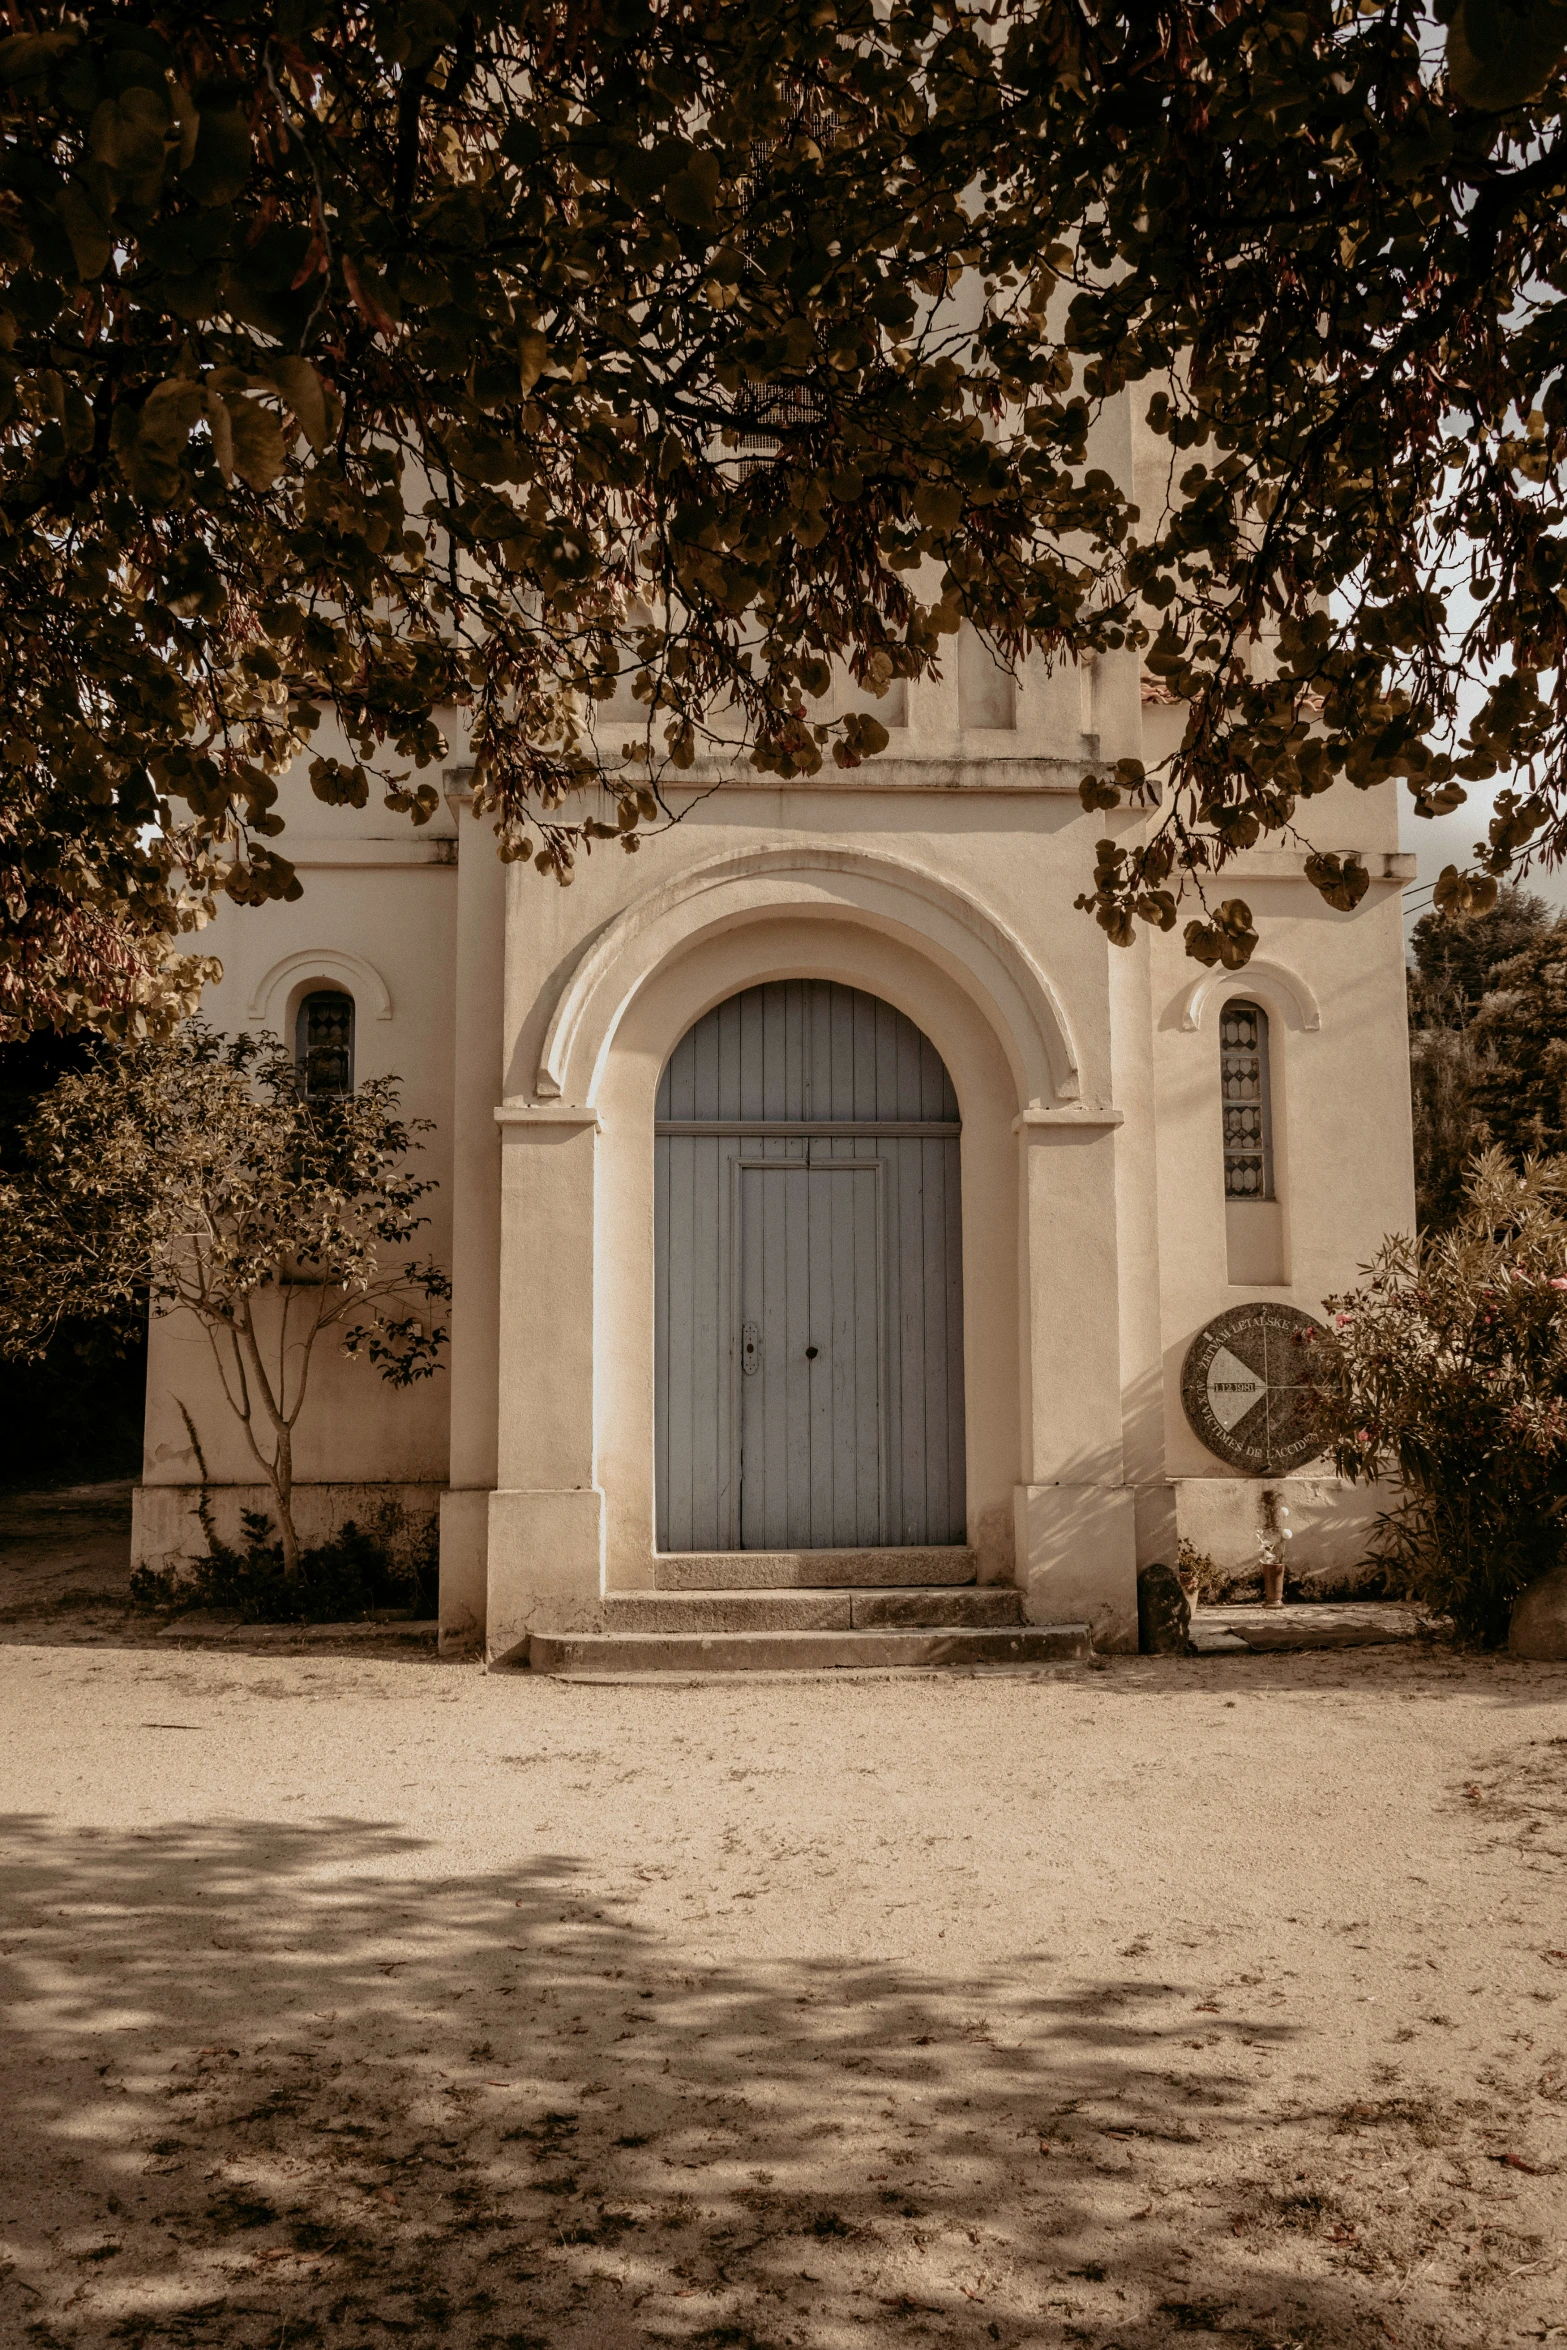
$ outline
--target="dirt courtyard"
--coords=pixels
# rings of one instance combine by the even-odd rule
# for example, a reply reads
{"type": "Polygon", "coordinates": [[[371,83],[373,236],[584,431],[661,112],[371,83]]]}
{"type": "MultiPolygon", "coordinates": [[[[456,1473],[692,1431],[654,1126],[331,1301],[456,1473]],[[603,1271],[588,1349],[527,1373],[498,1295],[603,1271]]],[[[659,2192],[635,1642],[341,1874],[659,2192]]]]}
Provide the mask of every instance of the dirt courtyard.
{"type": "Polygon", "coordinates": [[[403,1655],[186,1651],[77,1615],[6,1627],[0,1658],[5,2026],[0,2093],[0,2342],[25,2350],[97,2345],[602,2350],[649,2343],[807,2350],[894,2345],[1497,2345],[1567,2336],[1567,1670],[1410,1652],[1116,1663],[1028,1676],[576,1687],[403,1655]]]}

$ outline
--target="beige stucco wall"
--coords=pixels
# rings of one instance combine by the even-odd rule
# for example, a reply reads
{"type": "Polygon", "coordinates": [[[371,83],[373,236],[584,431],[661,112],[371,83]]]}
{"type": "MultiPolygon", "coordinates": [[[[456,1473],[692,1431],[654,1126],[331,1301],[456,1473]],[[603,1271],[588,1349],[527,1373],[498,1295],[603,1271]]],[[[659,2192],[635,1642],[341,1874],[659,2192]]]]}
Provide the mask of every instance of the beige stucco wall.
{"type": "MultiPolygon", "coordinates": [[[[536,1628],[592,1628],[607,1591],[645,1586],[653,1574],[653,1097],[664,1059],[711,1005],[766,978],[819,975],[885,996],[926,1031],[950,1068],[962,1112],[969,1530],[984,1577],[1016,1577],[1034,1621],[1088,1620],[1103,1647],[1134,1643],[1136,1565],[1172,1555],[1179,1530],[1238,1557],[1254,1545],[1259,1489],[1205,1452],[1180,1407],[1180,1364],[1201,1325],[1248,1296],[1282,1296],[1314,1312],[1413,1211],[1395,812],[1391,793],[1333,795],[1315,845],[1365,853],[1374,884],[1354,914],[1330,911],[1305,881],[1302,848],[1241,858],[1213,894],[1245,896],[1264,935],[1257,960],[1234,979],[1192,965],[1176,930],[1118,951],[1075,905],[1102,833],[1135,833],[1141,815],[1084,815],[1075,788],[1090,756],[1156,755],[1175,715],[1141,701],[1135,657],[1112,656],[1091,679],[1033,664],[1020,680],[1015,730],[968,727],[955,675],[913,687],[887,753],[861,770],[791,784],[699,767],[668,792],[675,819],[629,856],[607,843],[582,860],[570,889],[496,859],[488,830],[465,813],[462,745],[454,735],[446,807],[424,834],[379,811],[325,811],[291,780],[284,843],[306,885],[299,904],[223,914],[212,941],[226,968],[208,1012],[222,1026],[285,1025],[310,980],[350,986],[357,999],[359,1070],[399,1070],[411,1113],[434,1117],[432,1250],[453,1266],[450,1368],[411,1395],[385,1389],[368,1366],[326,1361],[299,1436],[304,1485],[441,1488],[443,1627],[505,1658],[536,1628]],[[1228,992],[1262,1001],[1271,1025],[1280,1263],[1231,1245],[1223,1188],[1216,1021],[1228,992]]],[[[194,1467],[177,1402],[191,1406],[220,1486],[254,1483],[193,1330],[159,1326],[149,1372],[147,1529],[183,1526],[194,1467]]],[[[1310,1473],[1300,1496],[1324,1560],[1355,1550],[1374,1502],[1310,1473]]]]}
{"type": "MultiPolygon", "coordinates": [[[[328,810],[313,799],[302,779],[289,778],[281,803],[288,824],[284,843],[305,887],[300,901],[250,910],[224,904],[199,943],[222,960],[224,977],[204,999],[203,1016],[228,1033],[269,1029],[291,1041],[299,1001],[314,986],[342,987],[355,997],[356,1077],[399,1075],[405,1113],[435,1122],[415,1163],[441,1185],[425,1202],[430,1221],[409,1252],[451,1263],[457,874],[454,818],[447,809],[421,833],[386,811],[328,810]]],[[[326,1342],[316,1349],[296,1443],[296,1474],[301,1485],[382,1482],[442,1489],[448,1474],[450,1399],[447,1374],[402,1392],[388,1388],[367,1361],[348,1360],[326,1342]]],[[[223,1401],[208,1340],[188,1316],[155,1319],[149,1353],[143,1482],[148,1486],[188,1487],[198,1471],[180,1406],[190,1410],[211,1477],[218,1487],[253,1484],[258,1472],[237,1421],[223,1401]]],[[[155,1555],[154,1528],[179,1521],[144,1512],[138,1555],[155,1555]]]]}
{"type": "MultiPolygon", "coordinates": [[[[1397,873],[1370,832],[1373,892],[1354,915],[1332,915],[1303,880],[1304,853],[1276,855],[1237,875],[1267,926],[1265,953],[1233,990],[1262,997],[1275,1021],[1275,1110],[1289,1278],[1282,1288],[1230,1280],[1214,1021],[1231,982],[1211,979],[1157,936],[1119,952],[1073,908],[1092,835],[1062,772],[1031,767],[1026,784],[943,782],[943,761],[906,757],[849,790],[735,787],[684,808],[680,825],[641,850],[628,893],[621,859],[585,871],[567,899],[517,870],[507,880],[505,1225],[497,1395],[503,1445],[487,1572],[490,1648],[505,1655],[545,1622],[591,1627],[602,1592],[647,1583],[652,1569],[652,1099],[660,1068],[680,1036],[713,1002],[770,976],[821,975],[884,994],[929,1033],[951,1069],[963,1109],[971,1524],[983,1574],[1016,1574],[1038,1621],[1087,1614],[1107,1646],[1129,1638],[1134,1563],[1174,1551],[1178,1492],[1249,1547],[1257,1497],[1198,1444],[1179,1405],[1179,1365],[1199,1326],[1245,1296],[1283,1294],[1312,1310],[1411,1209],[1397,873]],[[999,974],[948,934],[979,908],[1036,972],[1057,1015],[1056,1068],[999,974]],[[558,1334],[547,1356],[532,1341],[538,1326],[558,1334]]],[[[1365,1521],[1367,1501],[1333,1491],[1334,1557],[1365,1521]]]]}
{"type": "Polygon", "coordinates": [[[1155,943],[1154,1061],[1158,1122],[1165,1405],[1169,1474],[1176,1478],[1230,1475],[1205,1450],[1185,1419],[1179,1395],[1182,1360],[1198,1326],[1229,1305],[1271,1296],[1318,1314],[1327,1295],[1352,1284],[1386,1232],[1412,1228],[1414,1213],[1400,891],[1379,881],[1354,915],[1335,914],[1301,878],[1249,873],[1244,860],[1233,887],[1246,895],[1264,938],[1254,962],[1242,973],[1199,979],[1173,939],[1155,943]],[[1219,1010],[1231,995],[1260,1002],[1268,1012],[1278,1211],[1250,1204],[1225,1209],[1217,1095],[1219,1010]],[[1242,1219],[1277,1222],[1282,1249],[1281,1280],[1233,1279],[1228,1227],[1242,1219]]]}

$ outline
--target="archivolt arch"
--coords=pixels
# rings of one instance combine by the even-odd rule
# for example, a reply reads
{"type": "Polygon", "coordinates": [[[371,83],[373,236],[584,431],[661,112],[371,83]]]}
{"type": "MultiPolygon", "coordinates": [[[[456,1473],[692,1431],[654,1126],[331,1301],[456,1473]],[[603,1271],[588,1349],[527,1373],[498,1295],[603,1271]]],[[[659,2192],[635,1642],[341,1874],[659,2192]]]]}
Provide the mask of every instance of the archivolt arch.
{"type": "Polygon", "coordinates": [[[360,1013],[367,1012],[377,1020],[390,1020],[394,1009],[389,989],[379,971],[368,960],[333,948],[295,952],[273,965],[252,991],[246,1018],[259,1025],[275,1028],[280,1026],[291,990],[302,980],[335,980],[353,995],[360,1013]]]}
{"type": "Polygon", "coordinates": [[[904,939],[950,975],[989,1017],[1014,1072],[1021,1109],[1079,1099],[1079,1058],[1066,1016],[1050,982],[1015,936],[965,891],[910,861],[882,852],[817,846],[732,851],[651,890],[621,913],[584,955],[561,993],[543,1045],[535,1083],[537,1098],[595,1106],[607,1054],[625,1011],[651,975],[698,939],[778,912],[852,921],[904,939]]]}

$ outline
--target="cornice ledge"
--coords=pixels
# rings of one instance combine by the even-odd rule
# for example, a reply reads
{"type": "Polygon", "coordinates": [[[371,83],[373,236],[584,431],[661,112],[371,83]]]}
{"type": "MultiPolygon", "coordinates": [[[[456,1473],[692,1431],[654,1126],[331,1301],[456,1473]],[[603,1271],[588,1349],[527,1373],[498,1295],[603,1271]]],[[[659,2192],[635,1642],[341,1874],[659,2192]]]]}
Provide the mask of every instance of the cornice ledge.
{"type": "Polygon", "coordinates": [[[1053,1107],[1034,1107],[1020,1114],[1013,1122],[1013,1133],[1020,1134],[1039,1129],[1110,1130],[1124,1124],[1124,1112],[1114,1107],[1082,1104],[1053,1107]]]}
{"type": "Polygon", "coordinates": [[[508,1100],[495,1108],[493,1114],[496,1123],[503,1127],[547,1127],[601,1130],[601,1120],[597,1109],[554,1102],[532,1102],[508,1100]]]}
{"type": "MultiPolygon", "coordinates": [[[[1237,853],[1224,864],[1218,877],[1255,881],[1272,880],[1305,881],[1310,851],[1290,849],[1253,849],[1237,853]]],[[[1417,858],[1413,853],[1397,851],[1349,850],[1338,853],[1363,865],[1372,884],[1391,883],[1402,887],[1416,878],[1417,858]]]]}

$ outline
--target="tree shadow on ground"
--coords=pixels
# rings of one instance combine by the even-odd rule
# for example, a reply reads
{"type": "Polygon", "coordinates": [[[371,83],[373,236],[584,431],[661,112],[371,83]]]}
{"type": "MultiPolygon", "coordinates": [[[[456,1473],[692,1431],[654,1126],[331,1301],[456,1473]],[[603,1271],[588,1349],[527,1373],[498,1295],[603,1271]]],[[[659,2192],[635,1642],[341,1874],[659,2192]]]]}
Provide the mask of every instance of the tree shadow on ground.
{"type": "MultiPolygon", "coordinates": [[[[311,1827],[257,1822],[66,1834],[37,1819],[9,1823],[2,1885],[9,1996],[0,2336],[30,2350],[169,2345],[255,2350],[445,2343],[481,2350],[612,2350],[665,2342],[716,2350],[835,2350],[853,2344],[1085,2344],[1131,2350],[1216,2336],[1232,2346],[1442,2344],[1482,2338],[1449,2324],[1453,2287],[1413,2277],[1425,2240],[1384,2238],[1335,2178],[1372,2139],[1401,2178],[1424,2182],[1481,2119],[1386,2094],[1340,2112],[1264,2091],[1226,2039],[1289,2051],[1291,2027],[1192,2015],[1190,1987],[1128,1979],[1067,1985],[1047,1953],[969,1981],[822,1963],[701,1966],[607,1904],[573,1857],[431,1882],[413,1874],[419,1841],[391,1827],[328,1818],[311,1827]]],[[[1488,2307],[1502,2339],[1524,2313],[1516,2289],[1488,2307]]]]}

